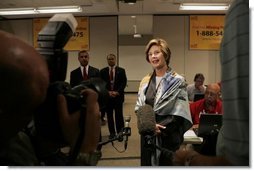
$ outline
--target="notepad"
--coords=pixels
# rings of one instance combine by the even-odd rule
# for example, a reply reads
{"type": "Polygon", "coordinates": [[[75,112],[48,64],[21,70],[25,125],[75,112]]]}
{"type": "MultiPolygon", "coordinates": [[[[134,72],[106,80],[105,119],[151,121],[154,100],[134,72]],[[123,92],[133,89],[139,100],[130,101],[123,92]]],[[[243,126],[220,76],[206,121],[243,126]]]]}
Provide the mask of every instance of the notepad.
{"type": "Polygon", "coordinates": [[[204,98],[205,95],[202,93],[198,93],[194,94],[194,99],[193,100],[194,102],[204,98]]]}

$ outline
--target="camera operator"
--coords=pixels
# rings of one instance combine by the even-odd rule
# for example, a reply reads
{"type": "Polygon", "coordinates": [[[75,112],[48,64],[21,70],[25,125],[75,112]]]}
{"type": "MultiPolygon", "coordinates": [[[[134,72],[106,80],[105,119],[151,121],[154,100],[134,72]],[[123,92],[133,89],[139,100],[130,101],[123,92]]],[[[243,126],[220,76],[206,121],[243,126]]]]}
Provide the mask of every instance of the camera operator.
{"type": "MultiPolygon", "coordinates": [[[[0,104],[0,164],[10,166],[23,166],[40,165],[45,164],[38,155],[43,152],[48,154],[50,156],[59,150],[60,145],[55,142],[45,140],[41,141],[41,136],[35,133],[33,138],[23,131],[23,130],[32,119],[34,111],[45,99],[49,82],[49,75],[47,66],[41,55],[32,47],[15,36],[4,31],[0,31],[0,76],[1,80],[0,89],[1,89],[0,104]]],[[[86,110],[82,112],[88,113],[90,114],[85,114],[85,121],[84,126],[82,131],[78,125],[79,125],[81,113],[79,111],[70,114],[67,109],[66,100],[63,95],[57,95],[57,114],[59,117],[60,126],[65,140],[72,150],[76,142],[79,132],[83,131],[84,135],[78,156],[75,160],[74,165],[90,165],[90,155],[96,148],[99,138],[100,118],[98,102],[97,103],[98,95],[93,89],[86,89],[81,92],[85,96],[86,110]],[[95,130],[92,132],[87,130],[95,130]]],[[[60,165],[58,164],[67,165],[70,163],[66,163],[62,162],[50,163],[53,165],[60,165]]]]}

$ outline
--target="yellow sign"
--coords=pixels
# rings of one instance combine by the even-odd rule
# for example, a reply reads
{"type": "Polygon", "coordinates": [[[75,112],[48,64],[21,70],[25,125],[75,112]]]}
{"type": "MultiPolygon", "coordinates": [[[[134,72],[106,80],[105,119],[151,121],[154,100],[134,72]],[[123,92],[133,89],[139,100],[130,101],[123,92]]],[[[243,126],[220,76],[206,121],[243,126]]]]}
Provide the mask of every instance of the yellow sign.
{"type": "MultiPolygon", "coordinates": [[[[68,42],[65,46],[64,49],[67,50],[89,50],[89,30],[88,17],[75,17],[77,21],[78,25],[75,32],[68,42]]],[[[41,18],[37,19],[34,19],[33,22],[33,43],[35,48],[38,48],[37,40],[38,34],[41,30],[47,23],[49,19],[47,18],[41,18]]]]}
{"type": "Polygon", "coordinates": [[[220,48],[221,39],[222,39],[224,31],[224,22],[225,16],[219,15],[208,15],[210,16],[204,15],[205,16],[201,15],[202,16],[197,15],[194,15],[190,16],[190,49],[195,50],[219,50],[220,48]]]}

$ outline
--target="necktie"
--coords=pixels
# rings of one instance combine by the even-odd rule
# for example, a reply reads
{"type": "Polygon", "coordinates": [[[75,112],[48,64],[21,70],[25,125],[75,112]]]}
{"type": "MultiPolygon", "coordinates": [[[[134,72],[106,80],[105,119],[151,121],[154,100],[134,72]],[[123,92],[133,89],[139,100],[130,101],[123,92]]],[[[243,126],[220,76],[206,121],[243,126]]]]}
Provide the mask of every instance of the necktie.
{"type": "Polygon", "coordinates": [[[110,72],[110,81],[111,89],[112,91],[114,86],[113,73],[113,67],[111,67],[110,72]]]}
{"type": "Polygon", "coordinates": [[[110,72],[110,81],[113,81],[113,67],[111,67],[110,72]]]}
{"type": "Polygon", "coordinates": [[[83,69],[83,79],[86,80],[88,79],[88,75],[87,74],[85,66],[83,69]]]}

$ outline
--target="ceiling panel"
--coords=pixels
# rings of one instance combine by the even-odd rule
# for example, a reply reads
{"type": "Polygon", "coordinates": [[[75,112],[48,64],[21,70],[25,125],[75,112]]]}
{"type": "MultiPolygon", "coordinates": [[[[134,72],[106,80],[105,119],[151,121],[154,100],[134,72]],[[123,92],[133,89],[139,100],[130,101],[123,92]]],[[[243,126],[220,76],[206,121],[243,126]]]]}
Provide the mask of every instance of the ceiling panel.
{"type": "Polygon", "coordinates": [[[134,34],[134,26],[132,25],[136,25],[137,30],[137,33],[146,34],[150,34],[150,36],[153,32],[153,15],[136,15],[136,18],[133,18],[129,15],[123,15],[119,16],[119,34],[121,35],[125,35],[134,34]]]}
{"type": "MultiPolygon", "coordinates": [[[[76,13],[73,15],[80,16],[86,16],[109,15],[119,15],[119,34],[134,34],[134,26],[133,28],[134,20],[129,16],[134,15],[137,15],[136,22],[137,28],[137,32],[144,34],[151,34],[152,32],[153,14],[189,14],[191,11],[180,11],[178,10],[180,2],[203,2],[216,3],[220,2],[231,3],[231,0],[138,0],[134,5],[130,5],[120,0],[0,0],[0,8],[9,8],[32,7],[41,7],[52,6],[75,5],[82,5],[83,13],[76,13]]],[[[39,15],[23,15],[12,16],[4,17],[9,19],[16,18],[27,18],[46,17],[50,17],[54,14],[41,14],[39,15]]],[[[224,14],[226,11],[195,11],[194,14],[224,14]]]]}
{"type": "MultiPolygon", "coordinates": [[[[138,0],[134,5],[130,5],[122,1],[116,0],[0,0],[0,8],[7,8],[30,7],[38,7],[53,6],[76,5],[81,5],[84,9],[81,15],[100,15],[104,14],[111,15],[120,15],[133,14],[137,15],[137,14],[141,15],[146,14],[172,14],[177,13],[179,14],[188,12],[179,11],[178,8],[180,2],[207,2],[214,3],[221,2],[230,3],[232,0],[138,0]]],[[[19,18],[21,16],[14,16],[19,18]]],[[[210,13],[208,10],[206,13],[210,13]]]]}

